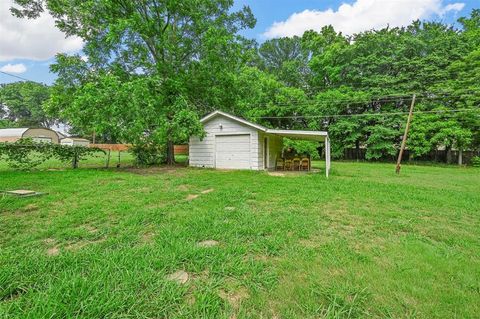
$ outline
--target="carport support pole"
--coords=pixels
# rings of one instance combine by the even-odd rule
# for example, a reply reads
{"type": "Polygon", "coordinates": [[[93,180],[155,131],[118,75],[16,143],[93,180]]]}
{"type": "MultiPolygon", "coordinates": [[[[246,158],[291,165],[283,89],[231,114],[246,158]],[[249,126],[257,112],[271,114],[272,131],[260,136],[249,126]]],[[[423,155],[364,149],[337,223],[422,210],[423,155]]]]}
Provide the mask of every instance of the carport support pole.
{"type": "Polygon", "coordinates": [[[325,139],[325,153],[326,171],[326,175],[327,179],[329,177],[330,165],[330,141],[328,135],[325,139]]]}

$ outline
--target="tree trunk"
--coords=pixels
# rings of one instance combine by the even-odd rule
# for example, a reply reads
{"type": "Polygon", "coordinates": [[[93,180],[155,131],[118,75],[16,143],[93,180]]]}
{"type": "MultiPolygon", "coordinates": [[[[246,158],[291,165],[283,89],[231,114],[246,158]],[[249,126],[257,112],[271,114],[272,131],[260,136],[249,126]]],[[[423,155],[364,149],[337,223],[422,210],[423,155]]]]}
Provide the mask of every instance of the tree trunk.
{"type": "Polygon", "coordinates": [[[446,163],[449,164],[452,162],[452,151],[450,146],[446,148],[446,163]]]}
{"type": "Polygon", "coordinates": [[[358,139],[355,143],[356,153],[356,161],[358,162],[360,159],[360,143],[358,139]]]}
{"type": "Polygon", "coordinates": [[[463,163],[463,151],[461,148],[458,153],[458,165],[462,165],[463,163]]]}
{"type": "Polygon", "coordinates": [[[173,165],[175,164],[174,149],[174,145],[173,141],[169,140],[167,142],[167,156],[166,161],[168,165],[173,165]]]}

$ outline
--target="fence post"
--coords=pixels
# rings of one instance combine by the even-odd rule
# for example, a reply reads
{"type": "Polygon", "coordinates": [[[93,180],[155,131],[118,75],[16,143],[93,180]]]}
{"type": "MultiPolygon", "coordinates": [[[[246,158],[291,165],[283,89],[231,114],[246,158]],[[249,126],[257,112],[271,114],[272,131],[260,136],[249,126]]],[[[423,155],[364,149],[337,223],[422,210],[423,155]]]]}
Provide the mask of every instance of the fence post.
{"type": "Polygon", "coordinates": [[[74,150],[74,153],[72,161],[72,165],[73,169],[79,168],[78,167],[78,154],[76,150],[74,150]]]}
{"type": "Polygon", "coordinates": [[[108,149],[108,153],[106,163],[106,168],[109,168],[110,157],[111,153],[111,149],[108,149]]]}

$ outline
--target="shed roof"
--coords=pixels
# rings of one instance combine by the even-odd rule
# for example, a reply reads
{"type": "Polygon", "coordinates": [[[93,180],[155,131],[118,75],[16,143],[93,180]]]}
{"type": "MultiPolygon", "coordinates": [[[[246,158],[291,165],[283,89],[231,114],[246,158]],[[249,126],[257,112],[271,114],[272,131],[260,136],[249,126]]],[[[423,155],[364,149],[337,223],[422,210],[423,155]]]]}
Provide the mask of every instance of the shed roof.
{"type": "Polygon", "coordinates": [[[267,131],[267,128],[262,126],[258,124],[256,124],[241,118],[221,111],[217,110],[213,112],[204,117],[199,122],[204,123],[213,118],[219,115],[221,115],[228,118],[246,125],[257,129],[261,131],[267,131]]]}
{"type": "Polygon", "coordinates": [[[5,129],[0,129],[0,137],[22,137],[23,135],[29,128],[9,128],[5,129]]]}
{"type": "Polygon", "coordinates": [[[324,131],[317,131],[295,130],[290,130],[270,129],[260,125],[232,115],[218,110],[209,114],[200,120],[203,124],[204,123],[213,118],[219,115],[223,116],[266,133],[294,139],[310,140],[315,141],[325,141],[326,138],[328,138],[328,132],[324,131]]]}

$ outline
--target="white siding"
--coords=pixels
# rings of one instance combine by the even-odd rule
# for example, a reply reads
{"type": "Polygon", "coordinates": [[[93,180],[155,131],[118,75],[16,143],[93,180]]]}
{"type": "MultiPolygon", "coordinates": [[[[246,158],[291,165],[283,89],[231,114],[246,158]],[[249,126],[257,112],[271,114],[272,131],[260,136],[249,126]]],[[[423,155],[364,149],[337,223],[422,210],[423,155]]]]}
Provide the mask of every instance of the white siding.
{"type": "Polygon", "coordinates": [[[191,137],[189,143],[189,166],[215,168],[215,136],[220,135],[227,135],[250,134],[250,157],[251,168],[255,170],[259,170],[259,158],[258,154],[259,150],[258,135],[257,129],[251,127],[238,122],[223,116],[219,115],[206,122],[204,125],[206,136],[201,140],[197,137],[191,137]]]}
{"type": "Polygon", "coordinates": [[[264,139],[266,135],[262,132],[259,132],[258,137],[258,161],[259,169],[263,169],[265,168],[264,163],[264,139]]]}

